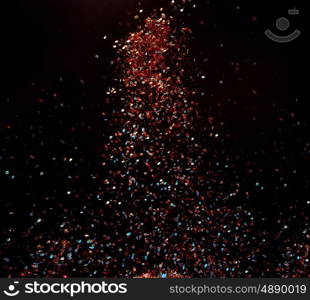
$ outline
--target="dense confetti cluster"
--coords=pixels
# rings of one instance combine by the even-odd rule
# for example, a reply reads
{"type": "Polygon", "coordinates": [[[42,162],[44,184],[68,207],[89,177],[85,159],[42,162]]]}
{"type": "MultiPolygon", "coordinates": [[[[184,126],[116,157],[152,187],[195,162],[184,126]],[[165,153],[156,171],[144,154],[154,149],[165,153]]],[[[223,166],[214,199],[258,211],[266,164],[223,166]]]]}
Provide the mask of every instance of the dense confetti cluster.
{"type": "MultiPolygon", "coordinates": [[[[23,124],[18,116],[17,122],[4,122],[1,127],[0,180],[10,189],[23,188],[10,193],[19,201],[3,201],[0,256],[1,262],[1,275],[7,277],[163,277],[307,277],[310,273],[309,255],[310,249],[309,210],[309,197],[310,185],[300,161],[309,161],[310,147],[307,122],[299,120],[294,112],[287,112],[277,105],[273,106],[277,131],[273,140],[268,147],[258,147],[253,151],[236,151],[234,140],[224,122],[223,113],[217,113],[226,102],[221,98],[215,105],[211,100],[214,95],[194,86],[198,82],[205,81],[207,72],[192,58],[190,46],[193,33],[190,28],[178,25],[176,20],[161,11],[159,16],[155,15],[147,18],[138,29],[123,40],[115,42],[116,55],[111,64],[116,70],[115,84],[107,89],[104,101],[106,110],[100,115],[105,119],[101,128],[81,119],[87,103],[83,80],[79,80],[78,87],[61,89],[68,84],[61,77],[57,90],[52,92],[39,89],[35,114],[23,124]],[[96,154],[89,149],[89,136],[96,130],[103,134],[94,138],[100,150],[96,154]],[[286,204],[280,201],[290,188],[297,197],[286,204]],[[258,207],[265,197],[270,206],[264,210],[258,207]],[[286,140],[295,145],[294,158],[286,140]],[[204,113],[202,105],[208,108],[204,113]]],[[[173,10],[183,13],[186,5],[197,6],[193,1],[171,1],[173,10]]],[[[229,63],[241,82],[240,68],[244,65],[235,61],[229,63]]],[[[220,79],[217,86],[223,87],[224,81],[220,79]]],[[[252,95],[257,96],[256,90],[252,88],[252,95]]]]}
{"type": "MultiPolygon", "coordinates": [[[[123,258],[125,266],[134,265],[137,261],[141,262],[142,270],[174,270],[181,274],[196,272],[198,276],[212,272],[219,276],[232,269],[237,272],[238,267],[226,254],[231,248],[242,249],[242,255],[249,255],[249,237],[247,233],[252,224],[251,213],[241,207],[236,207],[234,212],[223,202],[219,205],[212,185],[219,180],[213,170],[202,165],[207,158],[208,148],[201,145],[199,141],[197,122],[198,117],[197,105],[192,99],[196,93],[185,88],[182,64],[188,50],[183,36],[177,39],[178,31],[171,29],[169,18],[163,15],[158,19],[148,18],[142,30],[132,34],[121,49],[120,61],[123,65],[124,100],[126,104],[114,120],[120,123],[120,129],[110,136],[104,147],[103,162],[107,176],[103,180],[104,187],[102,193],[109,215],[118,215],[118,222],[113,224],[121,238],[125,237],[125,246],[119,249],[120,253],[126,252],[123,258]],[[221,244],[227,234],[233,239],[234,243],[221,244]],[[237,237],[231,228],[235,228],[245,236],[237,237]],[[221,268],[215,267],[220,260],[221,268]]],[[[123,276],[136,275],[131,269],[125,268],[123,276]]],[[[238,193],[238,183],[231,195],[238,193]]],[[[182,28],[180,32],[191,32],[186,28],[182,28]]],[[[113,93],[117,95],[119,91],[114,88],[113,93]]]]}

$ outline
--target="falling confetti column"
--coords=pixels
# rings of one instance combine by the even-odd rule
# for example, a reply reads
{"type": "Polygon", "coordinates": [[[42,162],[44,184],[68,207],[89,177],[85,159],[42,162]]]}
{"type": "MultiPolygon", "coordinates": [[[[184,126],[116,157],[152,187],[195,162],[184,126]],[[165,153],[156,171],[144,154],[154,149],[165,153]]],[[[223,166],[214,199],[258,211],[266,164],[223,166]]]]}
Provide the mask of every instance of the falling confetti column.
{"type": "Polygon", "coordinates": [[[235,251],[237,259],[242,256],[246,259],[253,248],[253,242],[249,240],[248,233],[254,225],[252,214],[244,208],[233,205],[230,209],[224,202],[220,202],[223,192],[216,187],[216,182],[222,179],[212,170],[207,170],[201,165],[207,161],[207,149],[201,145],[199,135],[205,133],[197,127],[199,117],[194,91],[186,87],[186,73],[191,71],[191,67],[185,67],[188,57],[187,39],[191,31],[187,28],[176,29],[172,26],[173,20],[162,14],[161,18],[148,18],[140,31],[131,34],[124,43],[117,43],[119,48],[117,62],[122,85],[117,88],[112,88],[107,92],[124,100],[124,107],[112,117],[118,128],[104,145],[102,164],[104,168],[103,189],[105,197],[105,216],[106,230],[113,233],[116,244],[110,251],[117,262],[111,271],[124,276],[176,276],[222,276],[226,272],[239,272],[238,260],[230,260],[230,252],[235,251]],[[234,240],[234,243],[227,243],[227,239],[234,240]]]}
{"type": "MultiPolygon", "coordinates": [[[[184,28],[178,31],[171,28],[170,19],[163,15],[159,19],[151,18],[146,19],[143,29],[130,35],[126,42],[120,45],[118,62],[121,66],[122,79],[126,103],[121,112],[117,114],[117,120],[121,120],[122,126],[120,130],[116,131],[105,146],[103,165],[107,167],[109,176],[103,180],[106,190],[109,194],[106,204],[116,212],[120,205],[126,212],[119,212],[120,216],[124,216],[123,224],[128,224],[129,229],[136,228],[140,222],[140,231],[147,232],[156,225],[152,220],[159,213],[163,223],[172,217],[179,219],[182,211],[184,216],[192,217],[188,207],[193,205],[193,200],[197,197],[195,172],[198,164],[196,154],[199,148],[196,143],[194,133],[194,119],[198,117],[195,109],[197,104],[190,100],[194,93],[185,87],[182,81],[184,72],[182,66],[187,54],[186,39],[191,30],[184,28]],[[150,216],[145,222],[141,222],[149,212],[150,216]]],[[[164,238],[158,226],[157,233],[158,237],[164,238]]],[[[126,225],[127,235],[133,235],[126,225]]],[[[118,93],[117,89],[112,89],[109,93],[118,93]]]]}

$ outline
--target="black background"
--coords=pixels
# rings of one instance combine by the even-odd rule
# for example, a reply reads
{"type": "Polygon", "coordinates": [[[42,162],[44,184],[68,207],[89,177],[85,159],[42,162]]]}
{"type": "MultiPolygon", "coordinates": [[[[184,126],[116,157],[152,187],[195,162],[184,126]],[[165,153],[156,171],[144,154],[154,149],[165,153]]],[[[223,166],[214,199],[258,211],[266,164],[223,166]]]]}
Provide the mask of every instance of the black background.
{"type": "MultiPolygon", "coordinates": [[[[23,212],[30,210],[30,205],[48,199],[60,199],[69,187],[79,194],[79,198],[66,199],[68,205],[75,206],[80,198],[95,197],[96,183],[91,179],[97,166],[102,137],[106,134],[100,113],[112,109],[103,102],[105,91],[111,83],[113,70],[109,62],[115,56],[112,46],[114,40],[126,37],[130,31],[135,29],[138,22],[132,18],[142,7],[146,18],[155,8],[169,7],[169,1],[152,1],[118,0],[41,0],[20,1],[12,0],[0,4],[4,22],[1,47],[4,52],[1,56],[0,127],[1,138],[0,161],[1,207],[1,219],[4,225],[27,223],[28,217],[23,212]],[[64,163],[56,163],[51,159],[70,155],[80,163],[69,167],[64,163]],[[54,92],[59,94],[64,108],[52,104],[54,92]],[[5,170],[14,170],[16,177],[13,181],[4,174],[5,170]],[[71,183],[67,175],[81,177],[77,183],[71,183]],[[33,165],[29,157],[33,153],[37,158],[33,165]],[[41,168],[46,173],[43,178],[38,175],[41,168]],[[44,103],[40,105],[39,99],[44,99],[44,103]]],[[[271,228],[278,208],[298,203],[307,196],[309,185],[307,178],[309,159],[304,153],[304,141],[308,139],[308,127],[295,134],[288,124],[286,136],[286,125],[279,131],[278,121],[281,114],[288,115],[295,114],[300,121],[307,122],[309,118],[306,101],[303,97],[303,81],[307,58],[305,49],[306,35],[303,23],[306,14],[299,1],[201,1],[198,8],[188,17],[175,12],[177,21],[193,29],[192,55],[199,58],[208,57],[209,61],[206,71],[208,75],[207,88],[210,102],[205,105],[213,112],[217,107],[220,111],[215,113],[224,121],[232,137],[231,150],[245,157],[254,151],[266,153],[257,159],[256,164],[265,170],[262,179],[268,187],[264,192],[257,193],[253,199],[253,205],[269,218],[271,228]],[[283,163],[272,148],[273,142],[279,140],[285,145],[290,167],[298,170],[298,178],[291,178],[290,191],[275,191],[269,177],[268,166],[279,158],[279,166],[283,163]],[[303,33],[296,41],[288,44],[277,44],[267,39],[263,32],[269,28],[279,34],[275,27],[275,20],[281,16],[287,17],[287,10],[296,6],[301,12],[300,16],[290,18],[291,26],[288,31],[298,29],[303,33]],[[227,67],[233,60],[242,64],[246,80],[237,88],[235,78],[227,67]],[[218,86],[219,78],[225,81],[224,89],[218,86]],[[258,91],[258,96],[253,96],[252,90],[258,91]],[[272,206],[269,198],[274,198],[272,206]],[[219,48],[221,42],[224,46],[219,48]]]]}

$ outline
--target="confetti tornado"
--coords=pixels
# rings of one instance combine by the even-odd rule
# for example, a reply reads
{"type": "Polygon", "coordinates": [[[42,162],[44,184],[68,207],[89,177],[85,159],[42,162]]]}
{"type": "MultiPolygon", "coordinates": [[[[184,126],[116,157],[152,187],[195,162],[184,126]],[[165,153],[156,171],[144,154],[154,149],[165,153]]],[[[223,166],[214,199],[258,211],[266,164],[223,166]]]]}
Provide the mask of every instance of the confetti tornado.
{"type": "MultiPolygon", "coordinates": [[[[212,197],[210,178],[213,174],[201,166],[208,150],[200,145],[197,139],[199,116],[195,99],[195,91],[185,87],[186,75],[185,67],[188,61],[188,50],[187,41],[192,30],[185,28],[173,28],[173,20],[162,14],[160,18],[147,18],[141,30],[131,34],[124,43],[118,43],[118,59],[121,87],[110,89],[108,93],[121,97],[124,102],[123,108],[113,117],[115,122],[119,123],[119,127],[105,145],[102,156],[106,177],[103,181],[106,200],[105,204],[110,213],[119,217],[117,224],[111,224],[111,230],[116,230],[118,237],[126,236],[125,249],[119,248],[124,275],[134,276],[145,273],[141,276],[156,276],[160,274],[181,274],[186,277],[189,273],[206,276],[221,274],[224,268],[228,270],[237,263],[231,262],[225,253],[236,246],[222,243],[226,234],[234,235],[230,231],[230,226],[239,226],[241,232],[251,225],[251,214],[239,207],[232,211],[222,204],[221,208],[212,197]],[[242,216],[249,219],[249,223],[240,220],[242,216]],[[217,264],[216,259],[221,260],[221,266],[217,264]]],[[[236,237],[236,243],[246,248],[243,244],[247,234],[242,238],[236,237]]]]}

